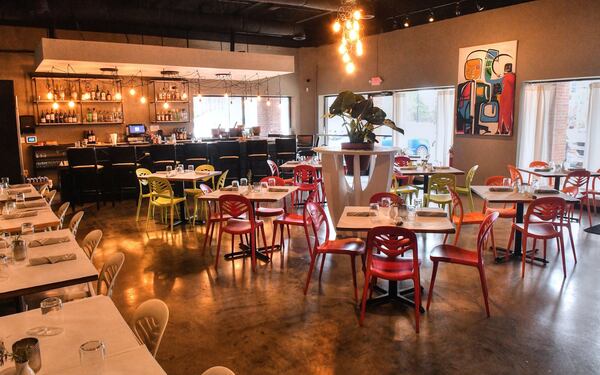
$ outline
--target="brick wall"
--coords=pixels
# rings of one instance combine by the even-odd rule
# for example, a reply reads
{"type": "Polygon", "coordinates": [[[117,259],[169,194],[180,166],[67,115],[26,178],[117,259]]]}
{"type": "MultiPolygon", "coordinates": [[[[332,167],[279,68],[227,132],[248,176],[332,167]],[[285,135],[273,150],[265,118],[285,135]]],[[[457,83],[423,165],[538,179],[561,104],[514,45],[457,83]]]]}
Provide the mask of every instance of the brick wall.
{"type": "Polygon", "coordinates": [[[550,115],[550,120],[553,124],[554,131],[551,160],[557,163],[561,163],[565,160],[566,154],[566,131],[568,123],[570,88],[570,83],[557,83],[554,109],[550,115]]]}

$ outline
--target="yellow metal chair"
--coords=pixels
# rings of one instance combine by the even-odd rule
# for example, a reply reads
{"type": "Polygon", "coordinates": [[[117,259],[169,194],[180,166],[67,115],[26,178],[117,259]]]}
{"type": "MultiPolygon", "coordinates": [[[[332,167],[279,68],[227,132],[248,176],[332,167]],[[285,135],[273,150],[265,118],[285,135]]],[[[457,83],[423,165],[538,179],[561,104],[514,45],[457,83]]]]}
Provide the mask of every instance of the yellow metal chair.
{"type": "Polygon", "coordinates": [[[435,203],[444,208],[452,203],[452,198],[447,188],[449,187],[454,190],[456,189],[456,182],[455,175],[451,174],[443,174],[441,173],[430,176],[428,184],[428,193],[424,195],[424,206],[428,207],[430,203],[435,203]]]}
{"type": "Polygon", "coordinates": [[[390,191],[402,197],[405,202],[407,196],[409,201],[412,205],[413,196],[418,193],[418,189],[411,185],[400,185],[395,175],[392,175],[392,187],[390,191]]]}
{"type": "Polygon", "coordinates": [[[158,207],[163,214],[167,209],[169,210],[170,228],[171,232],[173,232],[174,220],[174,214],[176,211],[181,220],[181,214],[178,209],[177,205],[185,201],[185,198],[181,197],[176,197],[170,183],[167,179],[159,177],[148,177],[148,183],[150,190],[150,195],[146,227],[146,232],[148,227],[148,223],[150,220],[151,212],[154,217],[154,208],[158,207]]]}
{"type": "Polygon", "coordinates": [[[152,192],[144,193],[145,188],[148,187],[148,179],[146,176],[153,174],[150,170],[143,168],[136,169],[136,174],[138,181],[139,189],[139,193],[137,207],[136,218],[136,222],[139,221],[139,216],[143,199],[150,198],[152,192]]]}
{"type": "Polygon", "coordinates": [[[225,185],[225,184],[228,173],[228,170],[225,170],[220,176],[216,184],[215,189],[216,190],[218,190],[226,186],[225,185]]]}
{"type": "MultiPolygon", "coordinates": [[[[186,204],[188,198],[191,197],[194,202],[194,216],[193,221],[195,225],[196,215],[198,211],[198,199],[203,193],[198,184],[200,182],[204,182],[211,181],[211,186],[214,187],[215,183],[214,176],[210,176],[202,179],[198,181],[194,184],[193,188],[184,189],[184,193],[186,198],[186,204]]],[[[215,172],[215,166],[208,164],[203,164],[196,167],[195,172],[215,172]]],[[[188,213],[188,217],[190,217],[189,212],[188,213]]],[[[187,213],[187,207],[186,210],[187,213]]]]}
{"type": "Polygon", "coordinates": [[[456,186],[455,191],[460,194],[467,195],[469,199],[469,206],[471,211],[475,210],[474,209],[474,203],[471,188],[472,182],[474,178],[476,172],[479,166],[475,164],[468,172],[465,178],[465,186],[456,186]]]}

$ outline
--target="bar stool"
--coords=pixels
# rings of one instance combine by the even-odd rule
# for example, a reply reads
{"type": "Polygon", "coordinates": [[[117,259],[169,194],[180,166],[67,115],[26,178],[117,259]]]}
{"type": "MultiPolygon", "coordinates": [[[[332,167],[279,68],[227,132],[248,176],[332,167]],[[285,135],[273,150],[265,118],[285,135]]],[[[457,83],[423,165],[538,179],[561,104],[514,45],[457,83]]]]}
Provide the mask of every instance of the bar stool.
{"type": "Polygon", "coordinates": [[[82,195],[85,193],[93,193],[96,198],[97,209],[100,209],[100,199],[102,192],[100,185],[100,176],[104,167],[97,162],[95,148],[71,148],[67,149],[67,158],[69,165],[69,170],[72,182],[71,185],[71,203],[74,211],[77,203],[82,203],[82,195]]]}
{"type": "Polygon", "coordinates": [[[148,149],[150,156],[152,160],[152,164],[154,171],[161,170],[165,170],[166,166],[170,166],[174,167],[177,162],[175,149],[174,145],[151,145],[148,149]]]}
{"type": "Polygon", "coordinates": [[[112,204],[114,207],[115,197],[118,191],[120,201],[123,199],[123,190],[136,190],[136,177],[135,172],[138,166],[136,159],[135,147],[131,146],[120,146],[118,147],[111,147],[109,150],[110,164],[110,168],[112,179],[112,204]]]}
{"type": "Polygon", "coordinates": [[[314,135],[310,134],[306,135],[296,135],[298,157],[303,158],[313,157],[316,153],[312,150],[315,145],[314,141],[315,139],[314,135]]]}
{"type": "Polygon", "coordinates": [[[275,142],[276,146],[276,160],[279,165],[288,161],[296,160],[297,150],[296,138],[276,138],[275,142]]]}
{"type": "Polygon", "coordinates": [[[241,177],[240,156],[240,143],[237,141],[224,141],[216,143],[217,162],[216,165],[217,170],[223,171],[228,170],[228,180],[237,180],[241,177]]]}
{"type": "Polygon", "coordinates": [[[201,165],[208,164],[208,148],[206,143],[189,143],[183,145],[183,157],[186,165],[193,165],[195,168],[201,165]]]}
{"type": "Polygon", "coordinates": [[[268,144],[267,140],[250,140],[246,142],[246,149],[248,160],[248,168],[251,172],[253,181],[257,181],[261,179],[270,175],[269,165],[267,164],[268,156],[268,144]]]}

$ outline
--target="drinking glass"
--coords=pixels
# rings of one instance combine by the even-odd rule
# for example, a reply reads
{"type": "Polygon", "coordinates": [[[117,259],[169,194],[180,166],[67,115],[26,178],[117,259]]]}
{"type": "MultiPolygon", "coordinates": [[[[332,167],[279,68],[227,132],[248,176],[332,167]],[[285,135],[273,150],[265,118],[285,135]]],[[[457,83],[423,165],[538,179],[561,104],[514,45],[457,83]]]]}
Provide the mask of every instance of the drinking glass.
{"type": "Polygon", "coordinates": [[[503,178],[502,183],[503,186],[511,186],[511,179],[509,178],[503,178]]]}
{"type": "Polygon", "coordinates": [[[260,193],[261,191],[261,186],[260,182],[254,182],[253,185],[253,191],[257,193],[260,193]]]}
{"type": "Polygon", "coordinates": [[[379,205],[382,216],[389,216],[389,212],[391,204],[391,200],[389,197],[385,197],[380,200],[379,205]]]}
{"type": "Polygon", "coordinates": [[[173,168],[171,167],[173,166],[166,166],[166,173],[167,177],[170,176],[171,176],[173,168]]]}
{"type": "Polygon", "coordinates": [[[106,353],[106,347],[102,340],[94,340],[92,341],[88,341],[81,345],[79,349],[80,361],[81,366],[85,369],[85,374],[96,375],[103,373],[104,368],[106,353]]]}
{"type": "Polygon", "coordinates": [[[9,185],[9,177],[1,177],[0,180],[1,183],[7,185],[9,185]]]}
{"type": "Polygon", "coordinates": [[[239,190],[239,182],[237,180],[233,180],[231,186],[232,186],[232,190],[236,191],[239,190]]]}
{"type": "Polygon", "coordinates": [[[240,181],[240,186],[243,187],[247,187],[248,185],[248,179],[246,178],[241,178],[240,181]]]}
{"type": "Polygon", "coordinates": [[[261,189],[261,191],[268,191],[269,186],[268,182],[262,182],[260,183],[261,189]]]}
{"type": "Polygon", "coordinates": [[[25,222],[21,224],[21,234],[23,235],[27,235],[32,234],[36,231],[35,230],[33,223],[29,222],[25,222]]]}
{"type": "Polygon", "coordinates": [[[407,206],[403,204],[399,206],[398,215],[403,221],[407,220],[408,216],[408,210],[407,206]]]}
{"type": "Polygon", "coordinates": [[[273,178],[269,178],[268,181],[268,186],[271,187],[275,187],[276,185],[276,180],[273,178]]]}
{"type": "Polygon", "coordinates": [[[63,304],[61,299],[57,297],[50,297],[41,301],[40,306],[42,317],[42,321],[44,325],[32,328],[27,331],[27,334],[35,336],[53,336],[58,335],[64,332],[64,328],[60,327],[64,324],[63,308],[63,304]]]}
{"type": "Polygon", "coordinates": [[[389,216],[393,223],[396,223],[396,220],[398,216],[398,206],[396,205],[392,205],[389,210],[389,216]]]}
{"type": "Polygon", "coordinates": [[[10,214],[16,210],[16,202],[11,200],[8,201],[7,200],[2,210],[2,214],[10,214]]]}
{"type": "Polygon", "coordinates": [[[194,171],[194,166],[192,165],[188,165],[187,168],[188,172],[193,173],[194,171]]]}
{"type": "Polygon", "coordinates": [[[418,198],[416,199],[414,199],[414,203],[415,209],[423,208],[422,207],[422,199],[418,198]]]}
{"type": "Polygon", "coordinates": [[[21,203],[25,202],[25,194],[23,192],[19,192],[15,194],[15,199],[17,203],[21,203]]]}
{"type": "Polygon", "coordinates": [[[415,206],[411,205],[408,205],[407,208],[407,221],[414,221],[414,220],[416,216],[416,210],[415,206]]]}
{"type": "Polygon", "coordinates": [[[379,208],[379,204],[377,203],[370,203],[369,206],[369,217],[372,223],[374,223],[378,222],[379,208]]]}
{"type": "Polygon", "coordinates": [[[7,280],[9,277],[9,261],[7,256],[3,254],[0,254],[0,282],[7,280]]]}

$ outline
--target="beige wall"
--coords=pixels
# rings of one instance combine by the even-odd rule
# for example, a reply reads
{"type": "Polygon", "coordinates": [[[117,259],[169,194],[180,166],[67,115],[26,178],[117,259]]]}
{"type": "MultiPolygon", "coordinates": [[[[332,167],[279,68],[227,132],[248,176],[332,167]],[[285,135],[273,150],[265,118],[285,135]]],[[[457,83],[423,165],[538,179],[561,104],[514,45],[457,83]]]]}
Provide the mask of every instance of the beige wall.
{"type": "Polygon", "coordinates": [[[456,155],[455,164],[464,170],[476,163],[481,164],[477,181],[482,181],[487,176],[498,174],[507,174],[506,164],[515,162],[518,123],[519,95],[523,81],[574,77],[600,76],[600,0],[539,0],[519,5],[493,10],[370,37],[365,40],[366,55],[359,61],[357,72],[350,76],[345,74],[334,45],[300,50],[301,68],[298,72],[301,85],[307,79],[311,79],[309,95],[300,86],[301,112],[300,121],[304,129],[316,129],[317,117],[313,105],[317,100],[317,95],[332,94],[344,90],[362,91],[404,89],[436,86],[457,85],[458,48],[518,39],[516,116],[515,134],[509,138],[495,137],[457,136],[454,143],[456,155]],[[384,80],[382,86],[373,89],[367,81],[374,75],[380,75],[384,80]]]}
{"type": "MultiPolygon", "coordinates": [[[[33,50],[39,43],[41,38],[47,36],[45,29],[4,26],[0,26],[0,51],[0,75],[0,79],[14,80],[20,115],[34,114],[32,86],[29,75],[34,69],[34,58],[33,53],[13,52],[6,52],[16,50],[33,50]]],[[[69,143],[81,138],[85,130],[93,129],[100,141],[108,141],[110,133],[123,133],[125,128],[121,125],[97,125],[93,126],[78,125],[74,126],[38,127],[35,131],[39,141],[57,141],[61,143],[69,143]]],[[[142,43],[141,36],[132,35],[99,33],[58,30],[56,37],[64,39],[77,39],[126,43],[142,43]]],[[[124,118],[124,123],[150,123],[149,106],[139,103],[139,96],[132,97],[124,90],[123,94],[124,118]]],[[[289,74],[281,77],[281,95],[292,96],[292,131],[297,132],[300,115],[296,74],[289,74]]],[[[235,50],[242,52],[257,52],[277,54],[297,55],[298,50],[288,48],[239,44],[235,50]]],[[[142,39],[144,44],[186,47],[186,41],[181,39],[160,38],[147,36],[142,39]]],[[[229,50],[229,44],[216,42],[190,40],[190,48],[219,49],[229,50]]],[[[191,132],[193,123],[160,125],[166,134],[170,134],[173,128],[185,127],[191,132]]],[[[210,82],[202,88],[203,95],[218,94],[223,94],[222,89],[218,88],[206,88],[210,86],[215,87],[215,82],[210,82]]],[[[268,81],[268,92],[272,95],[279,95],[279,89],[278,78],[268,81]]],[[[29,146],[25,145],[23,151],[25,168],[31,170],[31,152],[29,146]]],[[[261,91],[266,92],[267,85],[261,85],[261,91]]],[[[296,57],[296,69],[298,69],[298,61],[296,57]]],[[[233,94],[243,94],[234,90],[233,94]]]]}

